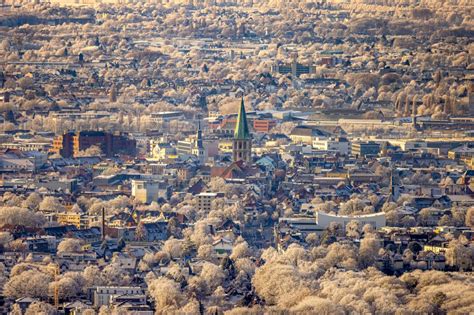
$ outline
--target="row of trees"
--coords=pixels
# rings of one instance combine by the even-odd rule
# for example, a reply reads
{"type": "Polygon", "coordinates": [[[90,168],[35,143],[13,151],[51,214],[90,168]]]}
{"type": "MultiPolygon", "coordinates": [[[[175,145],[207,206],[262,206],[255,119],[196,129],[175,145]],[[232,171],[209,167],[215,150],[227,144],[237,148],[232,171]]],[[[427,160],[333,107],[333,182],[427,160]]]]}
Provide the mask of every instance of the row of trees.
{"type": "Polygon", "coordinates": [[[118,264],[112,263],[101,269],[96,266],[90,266],[85,268],[83,272],[67,272],[60,275],[58,279],[54,277],[56,266],[48,258],[40,263],[33,263],[25,262],[17,264],[12,268],[8,279],[4,285],[4,293],[7,297],[15,299],[25,297],[37,298],[46,301],[53,297],[55,288],[59,288],[59,296],[61,300],[68,300],[86,292],[88,287],[109,285],[110,286],[130,285],[132,277],[126,271],[120,268],[118,264]]]}

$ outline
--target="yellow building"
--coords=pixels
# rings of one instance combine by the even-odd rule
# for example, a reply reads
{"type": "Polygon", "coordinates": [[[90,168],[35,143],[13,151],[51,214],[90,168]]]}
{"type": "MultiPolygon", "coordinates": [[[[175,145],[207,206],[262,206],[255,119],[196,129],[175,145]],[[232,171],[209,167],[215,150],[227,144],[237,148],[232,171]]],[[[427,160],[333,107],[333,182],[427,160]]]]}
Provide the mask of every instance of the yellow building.
{"type": "Polygon", "coordinates": [[[178,158],[176,148],[167,143],[162,142],[160,138],[159,140],[150,140],[150,153],[148,158],[146,159],[149,161],[159,161],[169,159],[174,159],[178,158]]]}
{"type": "Polygon", "coordinates": [[[430,245],[424,245],[423,247],[423,251],[427,252],[430,251],[434,253],[439,255],[440,254],[444,254],[446,252],[447,248],[442,246],[430,245]]]}
{"type": "Polygon", "coordinates": [[[224,153],[230,153],[232,152],[233,144],[232,140],[223,140],[221,141],[220,141],[218,146],[219,152],[224,153]]]}
{"type": "Polygon", "coordinates": [[[58,213],[57,216],[57,220],[58,224],[63,225],[75,225],[77,228],[81,229],[85,229],[89,227],[89,217],[85,215],[80,213],[71,212],[67,212],[65,213],[58,213]]]}

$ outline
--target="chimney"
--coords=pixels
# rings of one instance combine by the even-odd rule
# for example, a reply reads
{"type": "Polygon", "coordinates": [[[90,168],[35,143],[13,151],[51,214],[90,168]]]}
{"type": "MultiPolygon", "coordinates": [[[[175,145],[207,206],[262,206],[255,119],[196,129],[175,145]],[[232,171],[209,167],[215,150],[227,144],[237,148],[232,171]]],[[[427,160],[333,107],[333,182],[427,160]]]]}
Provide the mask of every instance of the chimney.
{"type": "Polygon", "coordinates": [[[102,210],[102,240],[105,240],[105,234],[106,236],[105,231],[105,207],[103,207],[102,210]]]}
{"type": "Polygon", "coordinates": [[[210,234],[214,236],[215,234],[214,226],[212,225],[208,225],[210,230],[210,234]]]}

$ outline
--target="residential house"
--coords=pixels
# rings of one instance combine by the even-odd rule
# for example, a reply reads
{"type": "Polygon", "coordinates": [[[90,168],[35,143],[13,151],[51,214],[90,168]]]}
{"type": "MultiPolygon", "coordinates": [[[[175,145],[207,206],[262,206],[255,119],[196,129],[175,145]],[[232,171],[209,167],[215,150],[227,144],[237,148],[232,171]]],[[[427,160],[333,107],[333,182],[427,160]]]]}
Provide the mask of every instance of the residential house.
{"type": "Polygon", "coordinates": [[[228,256],[231,254],[234,246],[232,241],[228,239],[223,237],[219,237],[219,238],[215,240],[212,244],[213,249],[216,256],[216,257],[221,258],[228,256]]]}

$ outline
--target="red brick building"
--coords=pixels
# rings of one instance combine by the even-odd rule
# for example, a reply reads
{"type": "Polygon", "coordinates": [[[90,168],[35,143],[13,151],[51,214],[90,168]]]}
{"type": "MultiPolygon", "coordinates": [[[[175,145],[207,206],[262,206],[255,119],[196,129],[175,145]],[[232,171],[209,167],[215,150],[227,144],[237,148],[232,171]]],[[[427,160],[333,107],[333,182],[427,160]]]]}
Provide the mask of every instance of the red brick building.
{"type": "Polygon", "coordinates": [[[69,132],[62,135],[58,136],[54,138],[52,147],[49,152],[55,153],[67,158],[72,157],[74,153],[74,145],[73,147],[74,139],[74,134],[73,132],[69,132]]]}
{"type": "Polygon", "coordinates": [[[135,155],[136,153],[136,140],[130,139],[123,135],[116,135],[100,131],[83,131],[75,133],[70,132],[57,137],[53,141],[53,147],[50,152],[59,154],[64,157],[70,157],[77,156],[80,151],[84,151],[92,146],[98,146],[107,157],[110,157],[116,154],[135,155]]]}
{"type": "Polygon", "coordinates": [[[276,122],[275,120],[267,119],[255,119],[253,122],[253,129],[255,132],[266,133],[270,132],[271,129],[276,126],[276,122]]]}

